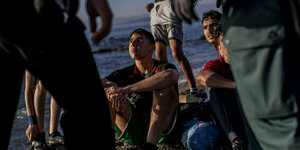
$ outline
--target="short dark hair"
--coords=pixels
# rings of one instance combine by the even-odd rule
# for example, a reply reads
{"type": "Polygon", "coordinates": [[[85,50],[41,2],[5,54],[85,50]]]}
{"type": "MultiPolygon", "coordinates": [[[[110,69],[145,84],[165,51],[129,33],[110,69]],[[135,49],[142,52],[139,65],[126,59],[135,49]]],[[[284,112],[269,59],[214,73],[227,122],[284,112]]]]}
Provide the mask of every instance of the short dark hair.
{"type": "Polygon", "coordinates": [[[132,38],[130,37],[134,34],[140,34],[145,35],[145,37],[149,39],[150,43],[151,44],[155,44],[155,41],[153,35],[151,34],[152,33],[144,29],[140,28],[139,28],[137,29],[136,29],[131,33],[129,38],[132,38]]]}
{"type": "Polygon", "coordinates": [[[202,18],[202,23],[203,25],[203,21],[210,18],[211,19],[218,19],[216,20],[221,21],[221,16],[223,15],[219,12],[215,10],[211,10],[207,12],[205,12],[203,13],[202,18]]]}

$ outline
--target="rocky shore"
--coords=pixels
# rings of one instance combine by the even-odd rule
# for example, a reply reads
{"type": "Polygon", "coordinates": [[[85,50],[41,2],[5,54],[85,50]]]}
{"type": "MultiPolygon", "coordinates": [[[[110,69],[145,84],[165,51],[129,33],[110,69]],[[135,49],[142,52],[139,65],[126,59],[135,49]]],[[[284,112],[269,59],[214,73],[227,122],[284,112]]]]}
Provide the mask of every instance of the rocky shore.
{"type": "MultiPolygon", "coordinates": [[[[25,134],[27,126],[27,116],[25,107],[24,107],[17,110],[15,118],[11,135],[10,142],[8,149],[11,150],[24,150],[30,147],[31,143],[27,140],[27,138],[25,134]]],[[[179,144],[175,145],[168,145],[160,146],[159,149],[162,150],[185,150],[185,147],[179,144]]],[[[49,104],[46,104],[45,111],[45,124],[46,138],[47,138],[49,126],[49,117],[50,111],[49,104]]],[[[133,150],[139,148],[134,146],[125,145],[121,142],[117,140],[116,141],[116,149],[119,150],[133,150]]],[[[179,93],[182,94],[188,94],[189,92],[189,87],[187,82],[182,82],[184,83],[179,84],[179,93]]],[[[200,92],[203,92],[205,88],[197,83],[197,87],[200,92]]],[[[60,148],[61,150],[66,149],[62,146],[58,147],[54,147],[52,148],[56,150],[60,148]]],[[[59,130],[61,132],[62,132],[60,128],[59,130]]]]}

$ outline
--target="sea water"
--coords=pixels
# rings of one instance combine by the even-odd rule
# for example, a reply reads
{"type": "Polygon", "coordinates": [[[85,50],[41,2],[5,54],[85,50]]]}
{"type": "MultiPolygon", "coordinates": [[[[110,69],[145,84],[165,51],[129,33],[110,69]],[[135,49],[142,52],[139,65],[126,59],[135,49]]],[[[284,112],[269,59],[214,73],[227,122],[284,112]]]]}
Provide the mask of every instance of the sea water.
{"type": "MultiPolygon", "coordinates": [[[[216,59],[217,53],[213,46],[205,40],[197,40],[203,33],[201,22],[195,22],[191,25],[183,23],[183,34],[184,32],[182,47],[183,51],[191,66],[193,72],[195,78],[199,72],[209,60],[216,59]]],[[[102,49],[114,49],[120,46],[128,47],[129,43],[129,38],[130,34],[134,29],[141,28],[145,29],[150,31],[150,26],[148,21],[126,24],[113,26],[109,35],[98,45],[93,45],[90,39],[92,35],[90,31],[86,29],[85,34],[90,44],[92,52],[102,49]]],[[[115,70],[121,69],[134,63],[129,54],[128,49],[121,51],[115,51],[100,53],[93,53],[94,57],[100,76],[104,77],[108,75],[115,70]]],[[[180,74],[179,83],[186,81],[186,79],[180,67],[173,57],[170,49],[168,46],[167,51],[167,55],[169,62],[175,65],[180,74]]],[[[23,83],[19,101],[18,108],[25,106],[24,99],[24,81],[23,83]]],[[[48,92],[47,97],[47,101],[50,101],[51,96],[48,92]]],[[[153,53],[153,59],[155,56],[153,53]]]]}
{"type": "MultiPolygon", "coordinates": [[[[191,25],[183,24],[183,30],[184,34],[182,47],[185,55],[192,67],[194,76],[196,76],[205,63],[212,59],[215,59],[217,55],[213,46],[204,40],[197,40],[203,33],[201,23],[198,22],[191,25]]],[[[117,51],[101,53],[95,53],[94,56],[100,75],[104,77],[104,76],[108,75],[113,71],[130,65],[134,63],[130,56],[127,49],[123,51],[117,51]]],[[[150,27],[148,23],[142,24],[134,24],[130,26],[119,26],[113,29],[109,36],[104,40],[101,43],[98,47],[92,45],[92,50],[95,51],[100,48],[114,49],[119,46],[127,46],[128,48],[129,42],[129,36],[131,32],[135,29],[140,28],[146,29],[146,30],[150,31],[150,27]]],[[[170,48],[168,46],[167,51],[167,55],[169,62],[174,64],[177,68],[180,74],[179,82],[185,81],[186,79],[181,69],[178,64],[172,56],[170,48]]],[[[87,34],[87,38],[92,35],[87,34]]],[[[152,56],[155,58],[155,55],[152,56]]]]}

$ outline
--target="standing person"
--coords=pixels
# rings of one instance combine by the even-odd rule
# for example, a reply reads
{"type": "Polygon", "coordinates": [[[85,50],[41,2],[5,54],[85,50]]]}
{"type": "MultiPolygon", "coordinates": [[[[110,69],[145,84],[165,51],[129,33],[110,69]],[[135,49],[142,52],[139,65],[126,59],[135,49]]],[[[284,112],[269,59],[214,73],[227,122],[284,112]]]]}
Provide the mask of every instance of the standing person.
{"type": "MultiPolygon", "coordinates": [[[[45,106],[47,90],[38,79],[35,78],[30,72],[26,71],[25,74],[25,91],[24,95],[25,97],[25,101],[29,124],[26,131],[26,135],[28,140],[32,142],[32,148],[35,150],[39,150],[46,149],[47,147],[45,136],[44,122],[45,110],[45,106]]],[[[61,108],[56,102],[53,97],[51,97],[50,112],[50,119],[49,136],[48,140],[49,144],[64,144],[64,140],[63,136],[59,133],[58,128],[59,120],[60,118],[61,108]]]]}
{"type": "MultiPolygon", "coordinates": [[[[202,22],[202,26],[204,35],[207,41],[212,45],[213,45],[217,52],[218,53],[217,56],[219,58],[221,57],[219,53],[219,46],[218,37],[215,37],[215,33],[218,26],[220,26],[221,22],[221,18],[222,14],[219,12],[215,10],[211,10],[204,13],[203,12],[202,22]]],[[[199,101],[199,98],[192,98],[188,96],[190,95],[180,95],[180,101],[183,102],[192,102],[199,101]]]]}
{"type": "MultiPolygon", "coordinates": [[[[292,0],[284,1],[263,0],[245,1],[222,1],[218,0],[218,6],[223,5],[224,19],[224,28],[225,36],[223,40],[226,48],[228,49],[232,72],[236,82],[241,105],[249,126],[258,142],[258,144],[249,142],[249,149],[282,150],[293,150],[300,149],[300,114],[299,110],[300,106],[300,82],[299,77],[300,55],[298,50],[294,50],[297,45],[300,41],[300,28],[299,26],[300,2],[292,0]]],[[[183,3],[183,0],[176,0],[179,8],[187,8],[189,12],[183,12],[182,9],[178,9],[178,14],[191,21],[194,17],[189,0],[188,3],[183,3]]]]}
{"type": "Polygon", "coordinates": [[[182,48],[183,36],[182,27],[182,23],[176,16],[173,10],[173,0],[155,0],[155,4],[151,3],[146,5],[146,10],[150,13],[150,17],[151,21],[150,20],[151,31],[153,35],[155,40],[156,50],[156,59],[161,61],[168,62],[167,55],[167,45],[169,44],[174,58],[178,63],[187,79],[190,89],[190,95],[195,95],[199,93],[197,88],[192,69],[189,62],[184,54],[182,48]]]}
{"type": "Polygon", "coordinates": [[[157,145],[161,145],[167,143],[179,142],[181,133],[179,129],[180,124],[177,113],[178,95],[178,83],[177,83],[179,76],[175,66],[172,64],[159,61],[152,58],[152,54],[155,49],[154,39],[151,33],[143,29],[136,29],[130,34],[129,50],[130,56],[136,63],[123,69],[115,71],[113,73],[102,79],[103,86],[105,87],[107,96],[109,101],[109,106],[111,113],[112,123],[121,141],[131,145],[142,145],[142,149],[157,149],[157,145]]]}
{"type": "MultiPolygon", "coordinates": [[[[6,88],[1,91],[1,99],[6,101],[5,105],[6,109],[1,109],[1,114],[6,114],[3,119],[2,126],[5,129],[1,135],[3,141],[1,142],[0,149],[7,149],[13,122],[19,98],[20,90],[25,69],[41,81],[57,102],[64,110],[60,121],[64,136],[66,149],[94,149],[104,145],[109,149],[114,149],[114,135],[110,125],[109,110],[107,107],[99,108],[108,105],[106,97],[100,80],[99,75],[89,44],[86,39],[84,32],[84,27],[80,20],[76,17],[79,1],[75,0],[60,1],[38,0],[19,0],[15,1],[0,1],[0,16],[1,20],[0,29],[0,65],[3,72],[0,79],[1,85],[6,88]]],[[[109,32],[111,27],[112,13],[106,0],[91,0],[97,13],[101,15],[103,27],[97,32],[109,32]]],[[[101,39],[95,38],[94,42],[100,42],[101,39]]],[[[98,38],[98,33],[93,35],[98,38]]]]}

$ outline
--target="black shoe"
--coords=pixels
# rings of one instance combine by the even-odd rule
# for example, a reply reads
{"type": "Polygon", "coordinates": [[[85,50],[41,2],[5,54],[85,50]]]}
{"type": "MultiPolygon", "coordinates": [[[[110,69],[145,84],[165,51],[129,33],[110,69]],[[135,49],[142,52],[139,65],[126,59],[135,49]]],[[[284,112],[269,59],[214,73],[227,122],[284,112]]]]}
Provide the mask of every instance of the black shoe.
{"type": "Polygon", "coordinates": [[[32,149],[35,150],[48,150],[48,146],[47,146],[46,142],[34,141],[32,143],[32,149]]]}
{"type": "Polygon", "coordinates": [[[64,144],[64,136],[63,136],[57,131],[54,132],[50,134],[49,133],[48,143],[51,144],[64,144]]]}
{"type": "Polygon", "coordinates": [[[194,95],[199,93],[198,88],[190,88],[190,95],[194,95]]]}
{"type": "Polygon", "coordinates": [[[138,149],[141,150],[157,150],[158,149],[157,146],[151,143],[147,142],[146,142],[138,149]]]}
{"type": "Polygon", "coordinates": [[[48,150],[49,148],[46,143],[45,136],[45,132],[41,132],[43,133],[40,133],[36,136],[34,141],[32,143],[31,150],[48,150]]]}
{"type": "Polygon", "coordinates": [[[186,99],[187,103],[199,102],[203,102],[203,101],[206,97],[206,95],[201,93],[198,91],[196,92],[191,92],[188,96],[187,94],[186,99]]]}
{"type": "Polygon", "coordinates": [[[243,141],[239,138],[235,138],[232,143],[232,149],[235,150],[246,150],[247,148],[243,141]]]}

